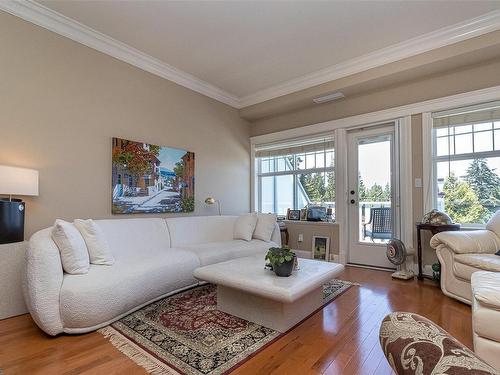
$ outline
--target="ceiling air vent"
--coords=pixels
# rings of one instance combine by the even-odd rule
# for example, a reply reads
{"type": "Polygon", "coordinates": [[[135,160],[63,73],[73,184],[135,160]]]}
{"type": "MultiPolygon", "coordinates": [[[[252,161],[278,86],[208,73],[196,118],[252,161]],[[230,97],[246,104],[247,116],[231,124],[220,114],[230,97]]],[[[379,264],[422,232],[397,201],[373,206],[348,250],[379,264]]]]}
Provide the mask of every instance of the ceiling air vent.
{"type": "Polygon", "coordinates": [[[340,99],[345,97],[345,95],[341,92],[335,92],[331,93],[314,98],[313,97],[313,102],[317,104],[319,104],[323,103],[340,99]]]}

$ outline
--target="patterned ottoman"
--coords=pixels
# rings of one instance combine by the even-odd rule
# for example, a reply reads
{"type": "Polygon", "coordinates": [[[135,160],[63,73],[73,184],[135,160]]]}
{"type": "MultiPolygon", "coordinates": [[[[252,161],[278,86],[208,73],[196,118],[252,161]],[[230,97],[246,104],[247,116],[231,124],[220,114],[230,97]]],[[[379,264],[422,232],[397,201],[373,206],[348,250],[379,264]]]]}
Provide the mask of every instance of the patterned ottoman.
{"type": "Polygon", "coordinates": [[[405,312],[395,312],[386,316],[382,322],[380,330],[380,343],[384,353],[390,365],[398,375],[409,374],[451,374],[455,375],[466,374],[475,374],[482,375],[500,373],[477,357],[474,353],[434,323],[423,317],[416,314],[405,312]]]}

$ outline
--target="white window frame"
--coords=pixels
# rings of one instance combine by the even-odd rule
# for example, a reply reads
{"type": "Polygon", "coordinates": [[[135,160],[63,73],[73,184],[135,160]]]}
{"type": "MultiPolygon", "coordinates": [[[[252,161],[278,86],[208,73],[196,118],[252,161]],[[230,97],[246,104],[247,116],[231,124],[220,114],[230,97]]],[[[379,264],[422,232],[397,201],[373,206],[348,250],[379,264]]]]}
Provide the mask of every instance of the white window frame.
{"type": "MultiPolygon", "coordinates": [[[[422,113],[422,130],[423,152],[423,186],[424,212],[428,212],[437,207],[437,187],[438,183],[436,173],[438,162],[460,160],[472,160],[478,158],[485,158],[500,157],[500,150],[474,152],[455,155],[446,155],[436,156],[437,142],[434,130],[432,114],[431,112],[422,113]]],[[[461,227],[467,229],[467,228],[476,229],[484,228],[486,224],[474,223],[461,223],[461,227]]],[[[492,143],[494,149],[494,128],[492,125],[492,143]]],[[[472,139],[474,139],[474,130],[472,133],[472,139]]],[[[471,124],[463,124],[466,125],[473,125],[471,124]]]]}
{"type": "MultiPolygon", "coordinates": [[[[335,173],[335,166],[336,162],[335,157],[335,141],[333,138],[334,146],[332,150],[333,154],[333,166],[326,167],[326,153],[331,149],[323,150],[323,164],[325,167],[320,167],[300,169],[277,171],[277,160],[273,160],[275,164],[274,168],[275,172],[261,172],[261,164],[259,158],[255,158],[255,147],[254,145],[253,160],[252,161],[256,183],[256,187],[255,202],[253,206],[258,212],[262,212],[262,203],[261,199],[262,193],[262,177],[292,176],[293,182],[293,207],[289,207],[292,209],[299,209],[303,207],[298,207],[298,184],[297,177],[302,174],[319,173],[327,173],[331,172],[335,173]]],[[[273,212],[276,212],[277,208],[276,179],[274,182],[273,207],[273,212]]],[[[293,154],[294,158],[299,154],[297,153],[293,154]]],[[[332,138],[330,134],[328,138],[332,138]]],[[[321,144],[320,140],[317,144],[321,144]]],[[[302,139],[307,141],[307,138],[302,139]]],[[[318,138],[316,136],[312,138],[318,138]]]]}

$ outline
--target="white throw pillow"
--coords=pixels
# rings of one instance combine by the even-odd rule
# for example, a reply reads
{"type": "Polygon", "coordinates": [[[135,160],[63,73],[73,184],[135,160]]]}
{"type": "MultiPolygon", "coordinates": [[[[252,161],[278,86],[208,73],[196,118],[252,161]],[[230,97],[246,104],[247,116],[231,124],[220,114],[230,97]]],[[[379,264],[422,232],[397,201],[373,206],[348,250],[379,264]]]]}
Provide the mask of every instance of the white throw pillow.
{"type": "Polygon", "coordinates": [[[91,219],[85,220],[75,219],[74,224],[82,236],[87,246],[91,264],[102,265],[112,265],[115,261],[103,232],[99,226],[91,219]]]}
{"type": "Polygon", "coordinates": [[[238,217],[235,222],[234,227],[234,232],[233,239],[239,239],[247,241],[251,241],[257,222],[257,214],[246,214],[238,217]]]}
{"type": "Polygon", "coordinates": [[[65,221],[57,219],[52,230],[52,238],[59,249],[63,268],[66,273],[73,274],[84,274],[88,272],[89,268],[89,256],[86,244],[80,233],[73,224],[65,221]]]}
{"type": "Polygon", "coordinates": [[[270,241],[274,230],[277,219],[277,214],[263,214],[259,213],[257,216],[257,222],[255,230],[253,234],[253,238],[259,239],[268,242],[270,241]]]}

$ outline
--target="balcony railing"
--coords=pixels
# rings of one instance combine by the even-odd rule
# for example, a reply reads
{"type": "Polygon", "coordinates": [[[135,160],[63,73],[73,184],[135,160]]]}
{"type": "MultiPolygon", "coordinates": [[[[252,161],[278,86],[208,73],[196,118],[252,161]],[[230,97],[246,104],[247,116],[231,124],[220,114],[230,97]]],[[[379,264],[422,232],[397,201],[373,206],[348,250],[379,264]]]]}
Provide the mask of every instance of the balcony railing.
{"type": "MultiPolygon", "coordinates": [[[[366,201],[362,202],[359,202],[359,242],[365,242],[384,243],[388,240],[384,238],[376,238],[378,237],[374,232],[374,236],[367,236],[367,234],[364,230],[365,224],[370,223],[366,227],[368,234],[373,231],[373,221],[371,217],[372,208],[391,208],[391,201],[366,201]]],[[[390,234],[385,233],[382,237],[386,236],[391,237],[390,234]]],[[[388,230],[385,227],[384,231],[388,230]]],[[[392,228],[392,221],[390,225],[392,228]]],[[[379,225],[381,223],[376,223],[379,225]]]]}

